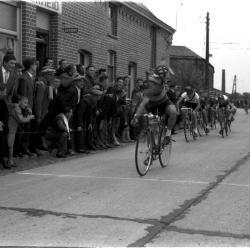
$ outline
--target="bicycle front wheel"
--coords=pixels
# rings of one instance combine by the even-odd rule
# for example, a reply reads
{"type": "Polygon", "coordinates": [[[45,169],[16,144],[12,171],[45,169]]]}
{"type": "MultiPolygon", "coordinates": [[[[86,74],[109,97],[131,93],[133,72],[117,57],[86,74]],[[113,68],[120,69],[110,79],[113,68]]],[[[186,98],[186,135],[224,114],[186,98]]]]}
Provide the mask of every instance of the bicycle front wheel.
{"type": "Polygon", "coordinates": [[[145,176],[149,169],[151,164],[152,164],[152,140],[151,135],[149,130],[148,129],[146,130],[142,130],[139,135],[137,139],[136,145],[135,156],[135,161],[136,169],[139,175],[141,176],[145,176]]]}
{"type": "Polygon", "coordinates": [[[191,125],[191,123],[188,118],[184,120],[184,133],[186,142],[189,142],[191,139],[192,135],[191,128],[192,130],[191,125]]]}
{"type": "Polygon", "coordinates": [[[160,163],[163,168],[168,166],[170,160],[172,145],[172,141],[166,142],[165,137],[166,133],[166,129],[162,128],[160,132],[159,149],[159,159],[160,163]]]}

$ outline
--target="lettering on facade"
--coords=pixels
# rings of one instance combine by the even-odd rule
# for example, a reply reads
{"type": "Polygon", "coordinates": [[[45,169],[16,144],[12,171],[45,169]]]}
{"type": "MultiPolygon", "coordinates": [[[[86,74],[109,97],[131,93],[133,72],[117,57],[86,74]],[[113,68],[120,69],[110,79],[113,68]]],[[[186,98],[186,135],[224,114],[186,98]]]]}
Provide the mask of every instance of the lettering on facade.
{"type": "Polygon", "coordinates": [[[43,1],[35,0],[31,0],[31,2],[40,7],[54,12],[61,13],[62,13],[62,2],[60,1],[43,1]]]}
{"type": "Polygon", "coordinates": [[[78,33],[78,28],[66,28],[64,27],[63,29],[65,33],[78,33]]]}

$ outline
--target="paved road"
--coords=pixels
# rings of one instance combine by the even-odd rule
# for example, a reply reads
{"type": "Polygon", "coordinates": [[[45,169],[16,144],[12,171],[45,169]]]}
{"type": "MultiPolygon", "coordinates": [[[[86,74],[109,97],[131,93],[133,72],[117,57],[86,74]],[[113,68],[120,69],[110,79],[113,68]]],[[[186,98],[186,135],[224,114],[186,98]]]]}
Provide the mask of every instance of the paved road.
{"type": "Polygon", "coordinates": [[[143,246],[152,247],[191,246],[250,246],[250,221],[249,217],[250,199],[250,116],[246,116],[242,110],[238,110],[232,133],[229,137],[223,139],[219,137],[216,131],[193,142],[187,144],[184,140],[183,134],[179,133],[175,138],[170,166],[163,170],[157,162],[143,179],[137,175],[134,165],[134,144],[124,147],[76,159],[67,160],[54,164],[8,174],[0,177],[0,246],[27,246],[54,247],[58,246],[69,247],[136,247],[143,246]]]}

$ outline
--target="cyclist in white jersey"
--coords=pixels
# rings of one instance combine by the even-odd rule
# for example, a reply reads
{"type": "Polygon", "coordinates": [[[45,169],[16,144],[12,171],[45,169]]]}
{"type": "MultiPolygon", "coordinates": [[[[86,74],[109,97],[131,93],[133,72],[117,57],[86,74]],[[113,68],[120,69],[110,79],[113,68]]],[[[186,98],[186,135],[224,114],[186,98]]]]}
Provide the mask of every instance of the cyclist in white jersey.
{"type": "Polygon", "coordinates": [[[179,113],[179,106],[182,101],[184,101],[184,106],[192,109],[192,117],[194,128],[194,135],[197,136],[198,136],[197,123],[197,112],[200,108],[200,98],[198,94],[196,93],[192,87],[189,86],[185,88],[186,92],[183,93],[177,102],[177,109],[179,113]]]}

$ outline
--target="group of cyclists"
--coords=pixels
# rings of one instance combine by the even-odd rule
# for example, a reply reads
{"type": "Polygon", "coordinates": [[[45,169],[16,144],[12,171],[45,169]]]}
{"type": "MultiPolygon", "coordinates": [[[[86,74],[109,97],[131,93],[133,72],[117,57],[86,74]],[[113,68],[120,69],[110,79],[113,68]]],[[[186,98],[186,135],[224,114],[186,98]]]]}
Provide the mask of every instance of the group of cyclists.
{"type": "MultiPolygon", "coordinates": [[[[185,92],[181,94],[176,104],[172,103],[166,92],[166,85],[169,79],[169,71],[167,66],[159,65],[153,72],[144,83],[143,92],[143,99],[138,108],[131,123],[136,125],[140,116],[144,113],[158,113],[166,116],[169,119],[165,119],[167,128],[168,128],[165,137],[166,143],[170,142],[173,129],[176,123],[176,116],[181,113],[181,107],[185,106],[186,108],[190,108],[192,111],[192,117],[194,136],[198,137],[197,122],[197,116],[199,110],[202,114],[202,117],[204,121],[206,134],[210,132],[210,125],[212,128],[212,120],[220,117],[225,110],[228,114],[227,118],[231,123],[234,119],[234,116],[236,112],[236,108],[235,106],[226,95],[220,94],[216,96],[200,96],[193,87],[189,86],[185,87],[185,92]]],[[[220,128],[219,134],[223,133],[223,128],[220,128]]]]}

